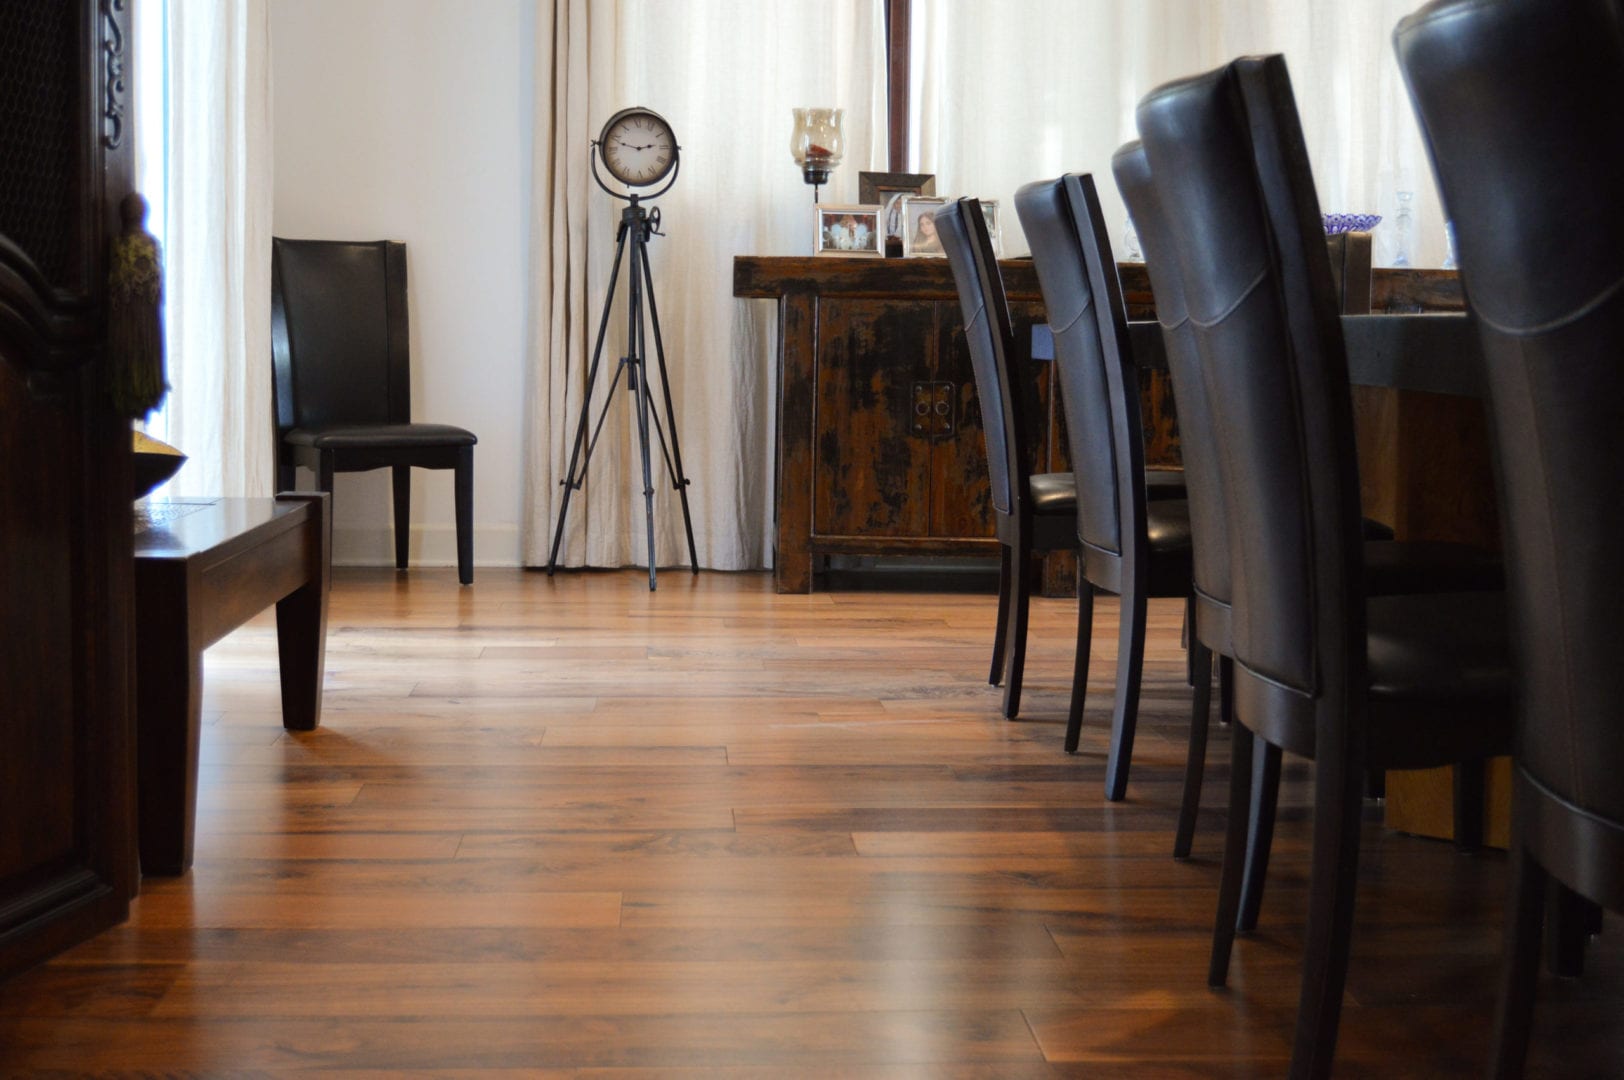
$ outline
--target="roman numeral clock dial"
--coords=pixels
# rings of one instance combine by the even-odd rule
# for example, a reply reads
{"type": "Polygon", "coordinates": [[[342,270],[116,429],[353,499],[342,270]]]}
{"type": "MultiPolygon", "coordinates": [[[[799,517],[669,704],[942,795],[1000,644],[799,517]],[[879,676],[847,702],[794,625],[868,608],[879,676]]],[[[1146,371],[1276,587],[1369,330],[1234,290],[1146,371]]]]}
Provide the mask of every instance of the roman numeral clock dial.
{"type": "Polygon", "coordinates": [[[672,174],[677,164],[679,148],[670,127],[661,116],[645,108],[629,108],[616,113],[606,123],[597,144],[600,160],[611,177],[629,188],[649,187],[660,183],[672,174]]]}

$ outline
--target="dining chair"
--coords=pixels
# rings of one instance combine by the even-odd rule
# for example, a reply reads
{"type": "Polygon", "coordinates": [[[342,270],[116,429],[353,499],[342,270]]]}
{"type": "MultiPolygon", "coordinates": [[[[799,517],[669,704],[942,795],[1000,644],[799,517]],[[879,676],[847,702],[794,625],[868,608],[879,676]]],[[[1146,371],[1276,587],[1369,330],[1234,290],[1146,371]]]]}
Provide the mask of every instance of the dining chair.
{"type": "Polygon", "coordinates": [[[1154,184],[1170,228],[1209,397],[1230,529],[1235,695],[1228,832],[1208,977],[1214,987],[1226,982],[1242,880],[1254,737],[1312,760],[1314,780],[1312,869],[1301,987],[1290,1075],[1298,1080],[1330,1076],[1349,956],[1365,768],[1408,769],[1482,760],[1509,750],[1511,678],[1506,650],[1503,595],[1489,592],[1367,597],[1351,394],[1345,348],[1319,208],[1284,59],[1272,56],[1237,60],[1222,69],[1166,85],[1139,102],[1137,120],[1154,184]]]}
{"type": "Polygon", "coordinates": [[[1454,231],[1466,295],[1483,347],[1488,409],[1497,452],[1502,527],[1508,551],[1512,647],[1520,682],[1516,713],[1510,899],[1490,1076],[1521,1077],[1529,1044],[1547,884],[1552,882],[1612,911],[1624,910],[1624,637],[1617,606],[1624,584],[1616,540],[1624,529],[1624,450],[1624,218],[1618,208],[1624,163],[1624,10],[1616,0],[1578,0],[1556,5],[1453,0],[1428,4],[1398,24],[1394,42],[1454,231]]]}
{"type": "MultiPolygon", "coordinates": [[[[1213,420],[1215,409],[1201,364],[1196,326],[1191,322],[1176,252],[1176,241],[1153,184],[1143,145],[1135,140],[1120,148],[1113,158],[1113,174],[1139,235],[1161,329],[1180,422],[1180,448],[1186,471],[1194,554],[1193,565],[1195,607],[1192,634],[1227,666],[1233,658],[1231,537],[1213,420]]],[[[1379,523],[1362,521],[1364,593],[1373,596],[1504,588],[1501,561],[1491,552],[1462,543],[1376,539],[1379,523]]],[[[1280,748],[1260,741],[1253,762],[1252,801],[1248,816],[1247,862],[1237,929],[1243,932],[1256,928],[1273,831],[1281,765],[1280,748]]],[[[1175,840],[1175,858],[1189,856],[1198,812],[1207,743],[1209,699],[1199,693],[1193,704],[1183,795],[1175,840]]],[[[1483,807],[1480,792],[1468,781],[1457,786],[1456,835],[1466,850],[1481,842],[1483,807]]]]}
{"type": "Polygon", "coordinates": [[[935,216],[935,224],[955,280],[981,411],[997,537],[1000,542],[1000,584],[990,684],[1004,684],[1003,715],[1011,720],[1017,716],[1021,697],[1035,553],[1075,549],[1076,488],[1070,473],[1034,473],[1020,379],[1013,367],[1013,331],[1002,279],[980,205],[974,200],[961,200],[944,206],[935,216]]]}
{"type": "Polygon", "coordinates": [[[273,395],[277,429],[277,482],[280,490],[293,490],[298,465],[314,470],[320,490],[332,494],[334,473],[392,468],[396,567],[406,569],[410,531],[410,468],[454,469],[454,504],[459,582],[472,583],[472,491],[474,434],[457,426],[412,422],[405,244],[385,241],[359,242],[273,238],[272,293],[273,395]]]}
{"type": "MultiPolygon", "coordinates": [[[[1078,642],[1065,741],[1067,753],[1078,749],[1087,690],[1094,589],[1120,596],[1117,670],[1106,774],[1106,797],[1114,802],[1125,796],[1136,728],[1149,598],[1192,597],[1190,509],[1185,499],[1147,501],[1138,373],[1127,337],[1126,311],[1092,176],[1069,174],[1058,179],[1029,183],[1018,190],[1014,203],[1031,251],[1051,329],[1075,480],[1076,537],[1080,545],[1078,642]]],[[[1211,690],[1210,654],[1192,637],[1191,674],[1198,695],[1211,690]]]]}

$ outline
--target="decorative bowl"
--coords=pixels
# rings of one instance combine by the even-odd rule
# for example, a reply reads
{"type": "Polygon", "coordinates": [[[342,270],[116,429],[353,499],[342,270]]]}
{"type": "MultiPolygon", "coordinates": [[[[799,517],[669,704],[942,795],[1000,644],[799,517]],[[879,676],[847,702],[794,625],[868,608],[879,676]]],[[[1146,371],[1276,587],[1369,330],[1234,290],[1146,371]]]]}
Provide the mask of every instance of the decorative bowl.
{"type": "Polygon", "coordinates": [[[140,499],[174,475],[188,458],[174,447],[150,437],[136,430],[133,435],[133,464],[134,486],[133,498],[140,499]]]}
{"type": "Polygon", "coordinates": [[[1330,235],[1349,232],[1369,232],[1383,219],[1380,214],[1357,213],[1327,213],[1323,215],[1325,234],[1330,235]]]}

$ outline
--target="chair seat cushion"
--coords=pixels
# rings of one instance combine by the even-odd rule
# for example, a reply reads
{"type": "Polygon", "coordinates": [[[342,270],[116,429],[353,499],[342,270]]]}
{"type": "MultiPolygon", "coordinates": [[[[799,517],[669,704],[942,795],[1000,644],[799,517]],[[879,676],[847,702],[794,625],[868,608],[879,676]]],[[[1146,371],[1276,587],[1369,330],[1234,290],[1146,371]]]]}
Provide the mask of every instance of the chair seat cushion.
{"type": "Polygon", "coordinates": [[[1147,504],[1146,511],[1147,539],[1151,551],[1159,554],[1190,550],[1192,542],[1188,500],[1182,499],[1162,499],[1147,504]]]}
{"type": "Polygon", "coordinates": [[[1372,597],[1367,602],[1367,641],[1371,699],[1396,698],[1419,700],[1471,700],[1509,703],[1512,685],[1504,593],[1463,592],[1442,594],[1372,597]]]}
{"type": "Polygon", "coordinates": [[[1493,591],[1504,589],[1504,571],[1502,561],[1492,552],[1467,544],[1426,541],[1369,540],[1364,544],[1366,593],[1370,596],[1391,596],[1416,593],[1493,591]]]}
{"type": "Polygon", "coordinates": [[[314,428],[294,428],[285,433],[284,438],[287,443],[321,449],[364,449],[406,446],[434,447],[445,446],[470,446],[478,442],[474,434],[462,428],[449,425],[422,423],[403,424],[333,425],[314,428]]]}
{"type": "MultiPolygon", "coordinates": [[[[1029,478],[1030,492],[1036,514],[1074,513],[1076,508],[1075,476],[1070,472],[1035,474],[1029,478]]],[[[1147,469],[1145,473],[1147,501],[1155,501],[1186,498],[1186,490],[1183,471],[1174,469],[1147,469]]]]}
{"type": "Polygon", "coordinates": [[[1044,515],[1075,514],[1077,504],[1075,478],[1072,472],[1034,474],[1029,477],[1029,494],[1032,501],[1034,515],[1044,515]]]}

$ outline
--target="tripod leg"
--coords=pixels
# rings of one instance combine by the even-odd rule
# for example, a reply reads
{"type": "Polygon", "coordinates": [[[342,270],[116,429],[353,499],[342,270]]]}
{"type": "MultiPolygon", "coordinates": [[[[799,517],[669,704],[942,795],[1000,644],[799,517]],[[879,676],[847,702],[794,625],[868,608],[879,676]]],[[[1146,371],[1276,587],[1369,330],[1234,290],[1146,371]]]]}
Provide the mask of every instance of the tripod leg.
{"type": "Polygon", "coordinates": [[[697,575],[699,570],[687,492],[689,480],[684,476],[675,418],[651,272],[645,255],[642,267],[663,394],[666,424],[670,434],[672,481],[680,499],[692,572],[697,575]]]}
{"type": "Polygon", "coordinates": [[[562,542],[570,499],[573,491],[584,480],[585,464],[579,462],[589,427],[592,392],[599,369],[602,351],[623,255],[626,247],[627,228],[623,223],[617,237],[617,247],[589,370],[585,381],[580,415],[574,439],[569,467],[563,484],[564,492],[547,567],[548,576],[553,576],[562,542]],[[575,474],[580,463],[581,477],[575,474]]]}
{"type": "Polygon", "coordinates": [[[642,312],[643,285],[646,251],[644,235],[640,230],[633,237],[629,280],[630,284],[628,306],[628,366],[638,431],[644,491],[649,585],[650,591],[656,590],[657,563],[655,531],[654,488],[652,480],[650,434],[650,393],[642,312]]]}

